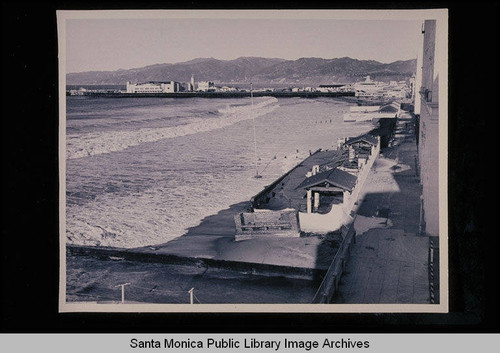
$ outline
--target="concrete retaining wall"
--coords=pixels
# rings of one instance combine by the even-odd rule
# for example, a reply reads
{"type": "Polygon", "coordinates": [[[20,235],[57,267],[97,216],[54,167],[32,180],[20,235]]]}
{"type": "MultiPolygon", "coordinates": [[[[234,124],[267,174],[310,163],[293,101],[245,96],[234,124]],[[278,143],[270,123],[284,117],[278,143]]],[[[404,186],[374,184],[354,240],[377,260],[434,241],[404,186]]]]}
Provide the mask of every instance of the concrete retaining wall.
{"type": "Polygon", "coordinates": [[[342,204],[332,205],[331,211],[326,214],[312,213],[307,213],[299,212],[300,229],[305,232],[321,233],[325,233],[339,229],[343,225],[348,223],[352,221],[352,217],[351,217],[345,212],[345,208],[342,204]]]}
{"type": "Polygon", "coordinates": [[[102,260],[109,260],[113,257],[129,261],[134,261],[150,263],[160,263],[172,265],[176,265],[212,268],[231,270],[242,272],[243,271],[251,275],[263,276],[270,277],[274,276],[301,279],[312,281],[320,281],[324,276],[327,271],[320,269],[314,269],[308,268],[244,262],[203,258],[187,257],[168,254],[146,252],[142,252],[134,249],[128,249],[105,247],[99,247],[75,245],[68,244],[65,249],[70,255],[89,256],[98,258],[102,260]]]}

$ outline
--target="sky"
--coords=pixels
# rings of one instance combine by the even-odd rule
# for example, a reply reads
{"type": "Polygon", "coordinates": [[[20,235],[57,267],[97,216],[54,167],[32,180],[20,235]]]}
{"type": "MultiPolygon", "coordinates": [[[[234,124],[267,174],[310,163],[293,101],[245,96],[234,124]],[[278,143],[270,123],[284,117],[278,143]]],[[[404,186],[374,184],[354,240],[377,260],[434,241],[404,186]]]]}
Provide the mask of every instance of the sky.
{"type": "Polygon", "coordinates": [[[327,59],[343,57],[347,56],[358,60],[374,60],[385,63],[416,58],[418,45],[421,35],[421,20],[355,20],[288,18],[229,18],[126,18],[118,19],[100,18],[66,19],[65,29],[66,39],[65,44],[66,72],[102,71],[137,68],[153,64],[182,62],[194,59],[211,57],[223,60],[231,60],[243,56],[251,56],[294,60],[304,57],[317,57],[327,59]]]}

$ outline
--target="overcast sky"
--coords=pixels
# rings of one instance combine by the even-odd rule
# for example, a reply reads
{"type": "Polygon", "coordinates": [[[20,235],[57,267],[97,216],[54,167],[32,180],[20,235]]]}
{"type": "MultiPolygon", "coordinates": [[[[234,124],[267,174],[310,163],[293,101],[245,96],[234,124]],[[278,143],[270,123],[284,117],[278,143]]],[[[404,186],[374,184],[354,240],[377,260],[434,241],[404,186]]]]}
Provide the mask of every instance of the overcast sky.
{"type": "Polygon", "coordinates": [[[421,20],[348,20],[326,19],[238,19],[176,18],[156,19],[66,19],[66,72],[98,71],[137,68],[152,64],[181,62],[202,57],[211,57],[228,61],[243,56],[254,56],[271,58],[296,59],[303,57],[319,57],[327,59],[347,56],[355,59],[374,60],[385,63],[416,58],[418,45],[421,35],[421,20]]]}

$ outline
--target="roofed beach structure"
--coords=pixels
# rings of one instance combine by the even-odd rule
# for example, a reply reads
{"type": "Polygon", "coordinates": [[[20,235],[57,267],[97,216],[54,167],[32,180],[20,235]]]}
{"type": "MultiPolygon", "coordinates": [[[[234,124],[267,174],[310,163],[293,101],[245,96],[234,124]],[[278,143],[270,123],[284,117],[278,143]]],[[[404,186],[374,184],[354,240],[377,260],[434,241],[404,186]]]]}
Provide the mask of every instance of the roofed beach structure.
{"type": "Polygon", "coordinates": [[[347,172],[337,168],[316,174],[304,180],[296,189],[305,189],[307,192],[307,213],[312,213],[313,210],[319,213],[327,213],[331,205],[343,203],[344,198],[346,194],[352,192],[357,183],[357,177],[347,172]],[[321,199],[324,202],[321,204],[321,199]]]}
{"type": "Polygon", "coordinates": [[[361,147],[369,145],[373,147],[377,146],[379,142],[377,138],[377,137],[374,136],[369,134],[365,134],[357,137],[352,137],[348,139],[345,143],[345,145],[350,146],[357,144],[360,148],[361,147]]]}
{"type": "Polygon", "coordinates": [[[336,231],[353,220],[351,214],[370,169],[380,150],[380,138],[369,135],[364,135],[349,139],[339,145],[339,150],[319,150],[307,158],[252,199],[253,212],[240,213],[234,217],[236,226],[236,240],[257,236],[300,236],[300,232],[313,233],[324,233],[336,231]]]}

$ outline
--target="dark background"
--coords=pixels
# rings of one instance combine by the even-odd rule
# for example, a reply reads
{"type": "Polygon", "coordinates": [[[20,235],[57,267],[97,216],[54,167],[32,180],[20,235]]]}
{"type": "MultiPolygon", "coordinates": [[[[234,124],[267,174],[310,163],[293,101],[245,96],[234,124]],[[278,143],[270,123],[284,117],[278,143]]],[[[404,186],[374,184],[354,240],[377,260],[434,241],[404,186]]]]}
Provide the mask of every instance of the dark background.
{"type": "MultiPolygon", "coordinates": [[[[59,246],[58,213],[58,78],[56,9],[208,8],[234,8],[235,4],[191,1],[171,3],[71,3],[67,2],[35,3],[15,2],[2,4],[2,208],[0,317],[1,333],[119,333],[233,332],[370,333],[461,333],[499,333],[498,292],[498,225],[493,223],[498,218],[498,174],[495,169],[499,159],[498,146],[498,57],[498,2],[470,2],[464,3],[432,2],[378,2],[374,3],[352,2],[306,3],[311,8],[353,8],[358,9],[381,8],[449,8],[450,21],[449,82],[449,238],[450,314],[253,314],[154,314],[58,313],[59,246]]],[[[293,2],[265,4],[246,2],[254,8],[304,8],[304,3],[293,2]]]]}

